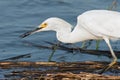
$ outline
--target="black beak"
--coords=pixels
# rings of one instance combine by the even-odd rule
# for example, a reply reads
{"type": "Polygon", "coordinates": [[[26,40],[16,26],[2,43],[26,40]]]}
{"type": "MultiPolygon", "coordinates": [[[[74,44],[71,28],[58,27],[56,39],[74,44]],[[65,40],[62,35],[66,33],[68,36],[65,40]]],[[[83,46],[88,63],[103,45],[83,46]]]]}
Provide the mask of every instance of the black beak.
{"type": "Polygon", "coordinates": [[[43,28],[41,27],[42,28],[37,28],[34,30],[29,31],[19,36],[22,38],[26,37],[35,32],[43,28]]]}

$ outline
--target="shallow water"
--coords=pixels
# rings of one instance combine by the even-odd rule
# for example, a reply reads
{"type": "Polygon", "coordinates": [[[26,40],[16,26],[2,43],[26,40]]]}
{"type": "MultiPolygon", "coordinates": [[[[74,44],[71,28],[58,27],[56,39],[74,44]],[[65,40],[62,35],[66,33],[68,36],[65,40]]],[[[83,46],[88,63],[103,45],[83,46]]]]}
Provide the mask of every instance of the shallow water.
{"type": "MultiPolygon", "coordinates": [[[[31,42],[38,45],[46,45],[46,46],[50,45],[43,41],[56,42],[57,42],[57,40],[54,32],[47,32],[37,33],[28,37],[23,39],[19,38],[19,36],[29,30],[31,30],[37,27],[41,22],[47,18],[52,17],[59,17],[64,19],[70,23],[74,26],[76,23],[76,17],[80,14],[88,10],[97,9],[108,9],[108,8],[111,4],[113,0],[68,0],[0,0],[0,38],[0,54],[1,52],[0,60],[2,60],[6,59],[20,55],[26,54],[30,53],[30,57],[24,57],[16,60],[19,61],[48,61],[48,58],[52,51],[53,50],[43,49],[39,49],[24,42],[31,42]]],[[[65,51],[59,50],[57,50],[52,58],[53,61],[89,61],[87,60],[96,61],[108,61],[112,60],[107,57],[103,56],[97,56],[85,54],[80,54],[80,52],[69,53],[65,51]]],[[[109,50],[104,41],[101,41],[99,50],[109,50]]],[[[119,50],[120,46],[119,45],[120,42],[118,40],[117,44],[116,42],[112,42],[112,43],[114,50],[119,50]]],[[[95,49],[95,41],[92,41],[92,44],[87,48],[91,49],[95,49]]],[[[114,10],[120,11],[119,3],[118,1],[118,4],[116,8],[114,10]]],[[[77,43],[76,45],[81,47],[81,43],[77,43]]]]}

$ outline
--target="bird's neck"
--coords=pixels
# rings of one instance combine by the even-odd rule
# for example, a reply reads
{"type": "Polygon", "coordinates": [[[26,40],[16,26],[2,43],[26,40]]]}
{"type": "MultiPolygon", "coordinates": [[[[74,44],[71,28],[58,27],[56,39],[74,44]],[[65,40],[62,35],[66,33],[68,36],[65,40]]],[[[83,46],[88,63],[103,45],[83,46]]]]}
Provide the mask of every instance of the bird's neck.
{"type": "Polygon", "coordinates": [[[71,31],[66,30],[68,31],[59,31],[61,30],[55,32],[57,32],[57,36],[56,34],[58,40],[64,43],[69,43],[69,39],[68,38],[70,37],[71,31]]]}
{"type": "Polygon", "coordinates": [[[68,38],[70,38],[70,35],[73,27],[72,26],[72,25],[67,22],[63,20],[60,20],[60,22],[57,22],[56,28],[53,30],[56,31],[56,35],[58,40],[64,43],[69,43],[70,42],[68,38]]]}
{"type": "Polygon", "coordinates": [[[59,41],[66,43],[74,43],[87,40],[91,39],[95,39],[95,36],[94,36],[90,33],[84,29],[83,28],[77,29],[80,27],[75,27],[73,31],[72,32],[72,28],[70,25],[69,27],[62,29],[61,29],[55,32],[57,32],[57,37],[59,41]]]}

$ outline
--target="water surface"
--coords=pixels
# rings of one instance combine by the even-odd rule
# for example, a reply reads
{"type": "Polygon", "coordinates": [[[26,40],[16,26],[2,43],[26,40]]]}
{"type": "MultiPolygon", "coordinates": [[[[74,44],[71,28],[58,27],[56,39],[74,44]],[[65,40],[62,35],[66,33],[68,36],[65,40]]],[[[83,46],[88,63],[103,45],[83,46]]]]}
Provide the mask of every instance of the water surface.
{"type": "MultiPolygon", "coordinates": [[[[27,42],[31,42],[38,45],[43,45],[48,46],[50,45],[43,41],[47,41],[52,42],[54,43],[57,42],[56,35],[55,37],[55,32],[47,32],[37,33],[28,37],[23,39],[19,38],[19,36],[27,31],[31,30],[37,27],[41,22],[50,17],[59,17],[67,21],[73,25],[74,27],[76,24],[76,20],[77,16],[84,12],[88,10],[99,9],[108,9],[108,8],[112,3],[113,0],[68,0],[0,0],[0,38],[0,54],[1,52],[0,60],[2,60],[17,56],[30,53],[30,56],[32,57],[26,57],[18,59],[16,60],[19,61],[48,61],[48,58],[52,51],[53,50],[45,49],[40,49],[30,45],[31,44],[25,43],[27,42]]],[[[89,61],[87,60],[94,61],[110,61],[111,59],[107,58],[109,57],[101,56],[97,56],[85,54],[81,54],[80,52],[69,53],[66,51],[61,50],[57,50],[54,55],[52,59],[54,61],[72,61],[70,62],[77,61],[89,61]]],[[[101,41],[99,50],[109,50],[107,46],[104,41],[101,41]]],[[[117,44],[116,42],[112,42],[112,43],[114,50],[119,50],[120,46],[119,45],[120,42],[118,40],[117,44]]],[[[95,41],[92,41],[92,44],[87,48],[90,49],[95,49],[95,41]]],[[[118,11],[120,10],[119,3],[118,1],[117,6],[117,7],[113,9],[118,11]]],[[[81,43],[77,43],[76,45],[81,47],[81,43]]]]}

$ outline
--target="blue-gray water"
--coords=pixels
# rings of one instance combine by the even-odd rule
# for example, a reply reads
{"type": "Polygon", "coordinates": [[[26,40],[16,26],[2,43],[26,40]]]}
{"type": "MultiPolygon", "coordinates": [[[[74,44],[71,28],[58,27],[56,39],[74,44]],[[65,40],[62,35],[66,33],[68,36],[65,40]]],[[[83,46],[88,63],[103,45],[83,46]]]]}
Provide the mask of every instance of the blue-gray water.
{"type": "MultiPolygon", "coordinates": [[[[57,42],[57,40],[54,32],[43,32],[34,34],[23,39],[19,38],[19,36],[27,31],[31,30],[37,27],[41,22],[50,17],[59,17],[66,20],[74,26],[76,25],[76,17],[80,14],[88,10],[97,9],[108,9],[112,3],[113,0],[0,0],[0,60],[3,60],[12,57],[20,55],[25,54],[31,53],[31,57],[18,59],[18,61],[47,61],[50,54],[51,54],[52,50],[46,49],[39,49],[24,42],[26,41],[31,42],[35,44],[49,46],[48,44],[43,41],[47,41],[52,42],[57,42]]],[[[80,54],[80,52],[70,53],[61,50],[57,50],[54,55],[52,59],[54,61],[99,61],[108,61],[112,60],[107,57],[103,56],[97,56],[85,54],[80,54]]],[[[107,46],[104,41],[101,41],[100,45],[100,49],[103,50],[109,50],[107,46]]],[[[120,47],[119,42],[120,44],[119,40],[116,44],[116,42],[112,42],[112,43],[114,50],[119,50],[120,47]]],[[[95,42],[93,41],[91,46],[88,48],[92,49],[95,49],[95,42]]],[[[118,1],[116,8],[113,9],[118,11],[120,10],[119,3],[118,1]]],[[[79,46],[81,45],[75,44],[79,46]]]]}

